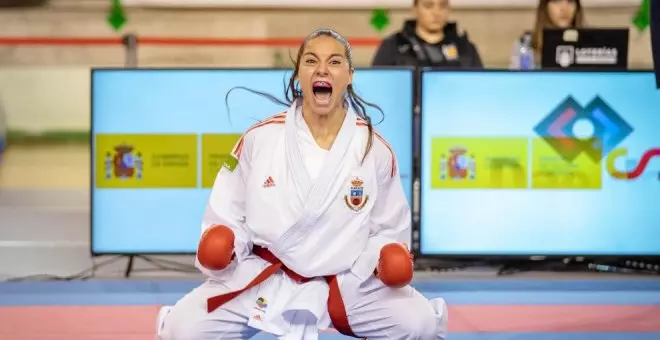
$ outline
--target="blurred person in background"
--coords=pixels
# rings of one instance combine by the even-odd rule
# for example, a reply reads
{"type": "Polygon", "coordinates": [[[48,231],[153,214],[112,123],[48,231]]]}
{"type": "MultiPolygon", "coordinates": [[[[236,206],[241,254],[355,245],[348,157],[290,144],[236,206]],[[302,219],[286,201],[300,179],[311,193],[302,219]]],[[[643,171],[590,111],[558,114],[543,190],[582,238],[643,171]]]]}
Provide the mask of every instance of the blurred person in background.
{"type": "Polygon", "coordinates": [[[543,42],[543,31],[548,28],[565,29],[573,28],[578,29],[584,27],[584,15],[582,6],[580,0],[539,0],[536,12],[536,17],[533,31],[527,31],[515,42],[510,62],[510,69],[526,69],[535,68],[535,65],[540,65],[540,60],[543,42]],[[526,48],[530,49],[530,53],[533,57],[531,65],[522,65],[521,60],[521,55],[526,48]]]}
{"type": "Polygon", "coordinates": [[[415,19],[406,21],[402,30],[384,39],[377,51],[372,62],[372,66],[403,66],[467,68],[483,68],[482,60],[474,43],[469,40],[466,33],[459,34],[456,23],[447,21],[450,13],[449,0],[414,0],[413,7],[415,19]]]}

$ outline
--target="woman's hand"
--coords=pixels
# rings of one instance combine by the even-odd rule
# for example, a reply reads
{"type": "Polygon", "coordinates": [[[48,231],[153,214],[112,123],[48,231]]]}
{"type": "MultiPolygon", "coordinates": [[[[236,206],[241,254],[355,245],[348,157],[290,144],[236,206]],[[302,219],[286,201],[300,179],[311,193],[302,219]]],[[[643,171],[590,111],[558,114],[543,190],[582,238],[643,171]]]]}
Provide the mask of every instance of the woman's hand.
{"type": "Polygon", "coordinates": [[[413,257],[406,247],[406,246],[400,243],[391,243],[386,245],[381,249],[380,254],[379,262],[375,272],[375,275],[380,278],[383,283],[390,287],[399,288],[408,285],[412,280],[414,270],[413,257]]]}
{"type": "Polygon", "coordinates": [[[200,240],[197,253],[197,257],[201,265],[206,268],[212,270],[221,270],[227,267],[231,262],[235,256],[234,249],[234,244],[235,236],[233,232],[229,227],[222,225],[214,225],[205,230],[200,240]]]}

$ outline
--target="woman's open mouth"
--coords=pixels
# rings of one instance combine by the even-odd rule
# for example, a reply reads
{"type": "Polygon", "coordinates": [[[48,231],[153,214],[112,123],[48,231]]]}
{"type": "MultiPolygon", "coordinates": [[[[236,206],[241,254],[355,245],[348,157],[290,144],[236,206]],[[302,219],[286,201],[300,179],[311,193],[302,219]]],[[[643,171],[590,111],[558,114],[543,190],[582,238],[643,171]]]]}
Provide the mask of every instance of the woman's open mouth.
{"type": "Polygon", "coordinates": [[[331,83],[324,81],[314,81],[312,87],[312,92],[317,104],[326,105],[330,103],[332,92],[332,87],[331,83]]]}

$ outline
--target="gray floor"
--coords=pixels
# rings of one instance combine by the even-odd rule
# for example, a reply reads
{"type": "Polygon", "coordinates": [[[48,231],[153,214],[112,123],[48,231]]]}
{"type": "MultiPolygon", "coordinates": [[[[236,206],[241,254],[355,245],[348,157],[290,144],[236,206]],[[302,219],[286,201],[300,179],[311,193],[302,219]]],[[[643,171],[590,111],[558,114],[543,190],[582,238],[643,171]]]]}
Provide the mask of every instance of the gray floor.
{"type": "MultiPolygon", "coordinates": [[[[50,189],[46,190],[36,189],[25,190],[13,189],[1,189],[0,194],[0,279],[21,276],[45,274],[63,276],[73,275],[107,259],[102,257],[93,259],[90,254],[90,225],[89,190],[73,189],[68,190],[50,189]]],[[[165,271],[144,271],[153,270],[153,266],[137,259],[135,263],[136,276],[166,276],[179,277],[181,273],[165,271]]],[[[104,277],[121,277],[128,260],[122,259],[99,269],[96,275],[104,277]]],[[[190,265],[194,261],[191,256],[175,256],[162,258],[190,265]]],[[[186,277],[198,277],[193,274],[186,277]]]]}

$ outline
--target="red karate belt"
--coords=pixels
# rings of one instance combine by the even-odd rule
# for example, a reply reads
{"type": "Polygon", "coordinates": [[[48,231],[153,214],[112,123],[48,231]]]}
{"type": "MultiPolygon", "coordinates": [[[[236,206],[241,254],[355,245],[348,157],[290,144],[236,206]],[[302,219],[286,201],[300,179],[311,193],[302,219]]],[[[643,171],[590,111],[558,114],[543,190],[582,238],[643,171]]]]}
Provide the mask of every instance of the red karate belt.
{"type": "MultiPolygon", "coordinates": [[[[207,300],[207,311],[210,313],[241,294],[247,290],[256,286],[263,282],[273,275],[279,270],[281,270],[298,283],[304,283],[313,279],[311,278],[306,278],[284,266],[282,262],[267,249],[257,246],[253,246],[253,253],[272,264],[259,273],[247,286],[239,290],[212,297],[207,300]]],[[[327,305],[330,318],[335,329],[346,336],[356,337],[349,324],[346,311],[337,280],[336,275],[324,276],[329,286],[329,294],[327,305]]]]}

